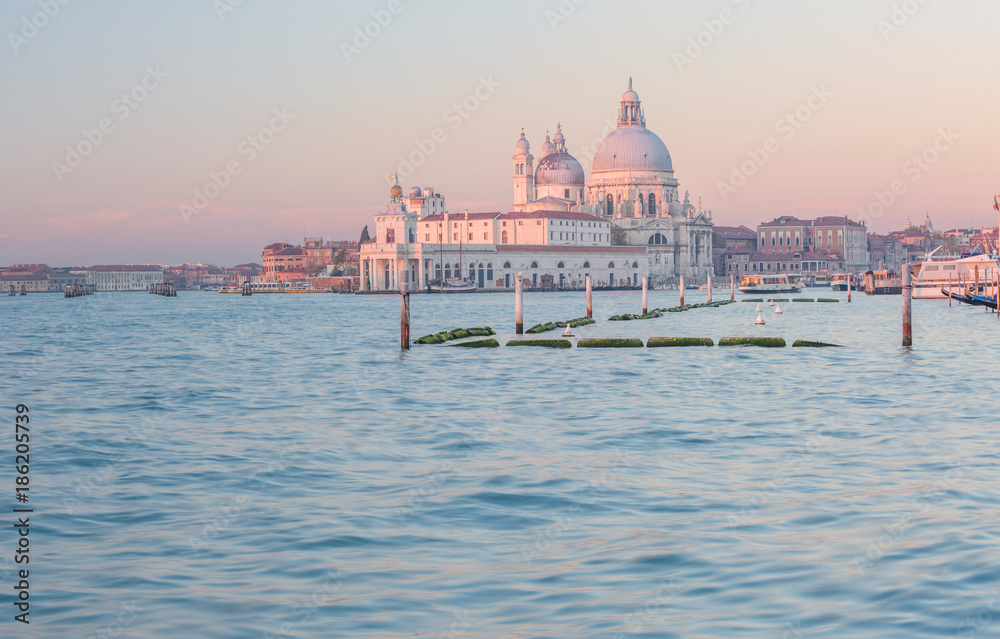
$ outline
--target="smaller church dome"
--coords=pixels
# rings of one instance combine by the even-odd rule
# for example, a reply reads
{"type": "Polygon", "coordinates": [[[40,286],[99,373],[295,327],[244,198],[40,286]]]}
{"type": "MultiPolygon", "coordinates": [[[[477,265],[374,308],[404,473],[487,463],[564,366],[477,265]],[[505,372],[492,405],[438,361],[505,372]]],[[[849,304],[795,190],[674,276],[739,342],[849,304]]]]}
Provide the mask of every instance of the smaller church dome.
{"type": "Polygon", "coordinates": [[[538,163],[535,182],[537,186],[557,185],[562,186],[585,186],[585,177],[583,167],[575,158],[566,152],[549,154],[538,163]]]}
{"type": "Polygon", "coordinates": [[[413,199],[420,198],[422,195],[421,187],[415,186],[410,189],[410,198],[413,199]]]}
{"type": "Polygon", "coordinates": [[[516,146],[515,150],[516,154],[523,155],[527,155],[529,151],[530,147],[529,143],[526,139],[524,133],[522,132],[516,146]]]}
{"type": "Polygon", "coordinates": [[[630,102],[639,102],[639,97],[635,91],[630,88],[630,89],[623,94],[622,102],[632,103],[630,102]]]}

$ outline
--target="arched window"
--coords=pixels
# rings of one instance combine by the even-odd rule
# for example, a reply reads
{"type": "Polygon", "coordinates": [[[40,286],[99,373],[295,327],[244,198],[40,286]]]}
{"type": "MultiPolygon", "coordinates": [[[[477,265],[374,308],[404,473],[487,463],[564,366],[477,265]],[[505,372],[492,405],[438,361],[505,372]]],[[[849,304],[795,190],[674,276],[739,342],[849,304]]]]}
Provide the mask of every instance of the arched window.
{"type": "Polygon", "coordinates": [[[489,281],[493,281],[494,274],[493,273],[493,267],[492,263],[488,263],[486,267],[487,271],[486,272],[486,279],[489,281]]]}
{"type": "Polygon", "coordinates": [[[590,268],[590,264],[589,261],[585,261],[583,265],[583,268],[588,269],[590,268]]]}
{"type": "Polygon", "coordinates": [[[565,267],[564,262],[560,261],[557,266],[558,269],[564,269],[565,267]]]}
{"type": "Polygon", "coordinates": [[[614,269],[615,267],[615,266],[614,262],[609,262],[608,267],[610,269],[614,269]]]}
{"type": "Polygon", "coordinates": [[[767,264],[767,270],[770,271],[771,271],[771,264],[767,264]]]}
{"type": "Polygon", "coordinates": [[[504,263],[503,268],[506,269],[510,269],[511,267],[511,265],[509,261],[508,261],[504,263]]]}
{"type": "Polygon", "coordinates": [[[446,264],[445,267],[445,278],[451,278],[452,276],[451,264],[446,264]]]}
{"type": "Polygon", "coordinates": [[[638,268],[638,263],[633,261],[632,268],[638,268]]]}
{"type": "Polygon", "coordinates": [[[654,193],[650,193],[648,196],[648,211],[650,217],[656,217],[656,197],[654,193]]]}
{"type": "Polygon", "coordinates": [[[470,273],[471,274],[475,272],[476,268],[476,264],[474,263],[470,263],[469,267],[470,273]]]}
{"type": "Polygon", "coordinates": [[[653,245],[664,245],[668,243],[666,238],[663,234],[659,233],[655,233],[649,238],[648,244],[653,245]]]}
{"type": "Polygon", "coordinates": [[[530,268],[533,269],[537,269],[538,267],[538,263],[533,261],[530,265],[530,268]]]}
{"type": "Polygon", "coordinates": [[[502,244],[508,244],[508,231],[504,230],[503,232],[502,230],[502,244]]]}
{"type": "Polygon", "coordinates": [[[442,273],[442,269],[441,264],[437,264],[435,267],[435,279],[440,280],[441,278],[442,273]]]}
{"type": "Polygon", "coordinates": [[[606,200],[606,217],[614,217],[614,202],[613,195],[608,194],[606,200]]]}

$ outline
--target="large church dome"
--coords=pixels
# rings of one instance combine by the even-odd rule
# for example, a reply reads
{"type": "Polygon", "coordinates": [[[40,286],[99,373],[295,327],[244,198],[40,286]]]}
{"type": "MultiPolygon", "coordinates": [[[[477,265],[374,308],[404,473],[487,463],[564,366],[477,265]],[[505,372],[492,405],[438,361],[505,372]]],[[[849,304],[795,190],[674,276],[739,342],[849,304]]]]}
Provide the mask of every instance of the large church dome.
{"type": "Polygon", "coordinates": [[[667,147],[657,135],[644,127],[629,126],[613,130],[601,143],[595,155],[592,167],[593,171],[631,169],[673,171],[672,160],[667,147]]]}
{"type": "Polygon", "coordinates": [[[622,97],[617,129],[613,131],[604,139],[596,152],[592,166],[592,171],[623,170],[649,170],[673,172],[672,161],[668,150],[660,138],[645,127],[645,120],[639,97],[633,89],[630,79],[628,91],[622,97]]]}

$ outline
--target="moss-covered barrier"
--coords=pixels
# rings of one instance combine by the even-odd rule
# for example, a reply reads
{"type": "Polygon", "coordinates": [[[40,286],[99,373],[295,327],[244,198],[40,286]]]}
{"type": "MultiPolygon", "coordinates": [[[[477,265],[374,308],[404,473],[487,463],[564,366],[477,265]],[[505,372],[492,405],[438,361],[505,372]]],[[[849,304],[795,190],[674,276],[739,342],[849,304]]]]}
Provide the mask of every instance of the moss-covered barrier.
{"type": "Polygon", "coordinates": [[[843,347],[839,345],[820,342],[809,341],[803,340],[798,340],[793,343],[792,347],[822,348],[830,347],[837,348],[843,347]]]}
{"type": "Polygon", "coordinates": [[[714,346],[714,341],[709,338],[663,337],[659,338],[654,337],[649,339],[647,343],[647,348],[668,347],[709,347],[714,346]]]}
{"type": "Polygon", "coordinates": [[[765,301],[764,299],[760,298],[757,298],[753,299],[746,299],[740,300],[744,303],[761,303],[765,301]]]}
{"type": "Polygon", "coordinates": [[[578,341],[577,348],[643,348],[644,345],[641,339],[611,338],[583,338],[578,341]]]}
{"type": "Polygon", "coordinates": [[[815,300],[810,298],[797,298],[790,301],[795,302],[806,302],[811,303],[815,302],[815,300]]]}
{"type": "Polygon", "coordinates": [[[839,299],[819,298],[816,302],[823,303],[839,303],[840,301],[839,299]]]}
{"type": "Polygon", "coordinates": [[[719,346],[756,346],[770,348],[782,348],[787,346],[786,341],[782,338],[754,337],[743,337],[741,338],[724,338],[719,341],[719,346]]]}
{"type": "Polygon", "coordinates": [[[586,317],[563,321],[549,322],[533,326],[525,331],[526,334],[538,334],[562,328],[568,323],[572,329],[582,326],[596,323],[596,320],[586,317]]]}
{"type": "Polygon", "coordinates": [[[496,348],[500,346],[497,340],[490,338],[492,339],[479,340],[457,343],[452,345],[453,347],[472,348],[496,348]]]}
{"type": "Polygon", "coordinates": [[[776,303],[786,303],[790,302],[790,300],[786,298],[778,299],[780,298],[775,298],[770,301],[772,301],[776,303]]]}
{"type": "Polygon", "coordinates": [[[560,340],[556,339],[552,340],[548,339],[540,339],[536,340],[511,340],[506,343],[506,346],[521,347],[521,346],[554,348],[559,349],[565,349],[572,348],[572,343],[568,340],[560,340]]]}
{"type": "Polygon", "coordinates": [[[457,339],[463,339],[471,336],[484,337],[496,335],[495,331],[491,327],[464,328],[459,328],[434,334],[426,335],[416,340],[415,344],[439,344],[457,339]]]}

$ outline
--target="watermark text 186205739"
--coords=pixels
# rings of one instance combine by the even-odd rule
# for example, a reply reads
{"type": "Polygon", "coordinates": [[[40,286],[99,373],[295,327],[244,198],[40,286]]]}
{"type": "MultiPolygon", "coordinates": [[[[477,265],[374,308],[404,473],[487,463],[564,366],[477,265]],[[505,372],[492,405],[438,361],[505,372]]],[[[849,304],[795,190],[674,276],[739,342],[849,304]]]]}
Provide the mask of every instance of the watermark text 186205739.
{"type": "Polygon", "coordinates": [[[27,567],[30,562],[30,513],[34,510],[25,506],[29,501],[30,427],[29,407],[24,404],[17,404],[14,422],[15,449],[15,498],[19,505],[13,508],[15,521],[13,525],[18,534],[15,552],[15,563],[17,567],[13,588],[16,594],[14,604],[18,613],[13,616],[16,621],[28,624],[30,611],[30,596],[29,571],[27,567]]]}

